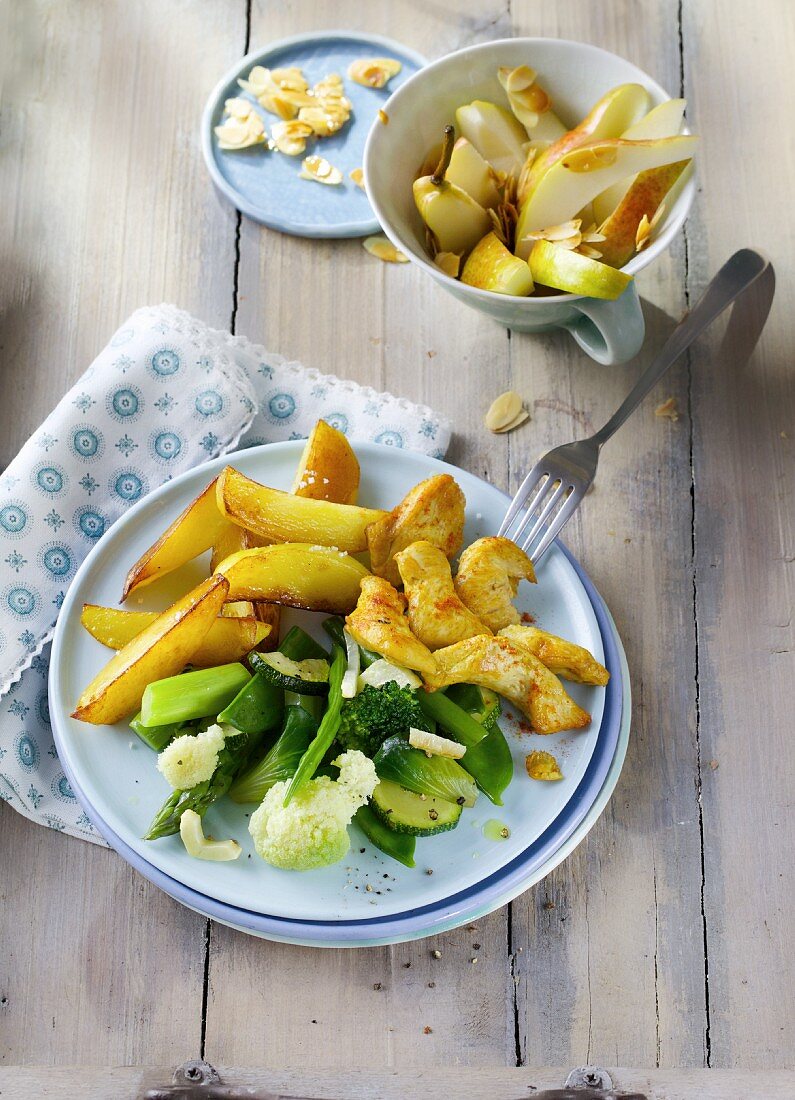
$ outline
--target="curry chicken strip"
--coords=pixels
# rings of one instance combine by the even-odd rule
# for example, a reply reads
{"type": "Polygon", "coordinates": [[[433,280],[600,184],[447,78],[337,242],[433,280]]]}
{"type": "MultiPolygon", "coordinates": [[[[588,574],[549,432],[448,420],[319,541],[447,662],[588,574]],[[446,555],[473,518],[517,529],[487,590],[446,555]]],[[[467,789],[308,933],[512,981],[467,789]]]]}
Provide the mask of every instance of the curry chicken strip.
{"type": "Polygon", "coordinates": [[[373,575],[362,578],[360,595],[355,610],[345,618],[347,629],[357,643],[376,652],[394,663],[419,672],[424,676],[434,675],[437,671],[434,656],[426,646],[414,636],[405,613],[406,599],[388,581],[373,575]]]}
{"type": "Polygon", "coordinates": [[[404,587],[404,592],[408,602],[408,620],[412,633],[432,651],[475,636],[492,632],[464,604],[454,590],[450,564],[442,550],[427,541],[417,541],[396,554],[395,559],[404,587]]]}
{"type": "Polygon", "coordinates": [[[569,696],[556,676],[527,648],[514,644],[507,638],[500,636],[477,636],[437,651],[434,656],[438,672],[425,675],[426,685],[434,691],[456,683],[469,683],[493,690],[507,699],[526,716],[535,732],[545,734],[583,728],[589,724],[590,716],[569,696]]]}
{"type": "Polygon", "coordinates": [[[528,649],[535,654],[549,670],[559,677],[575,682],[604,686],[608,683],[610,675],[607,669],[585,648],[562,638],[532,626],[512,625],[501,630],[499,635],[507,638],[512,642],[528,649]]]}
{"type": "Polygon", "coordinates": [[[494,536],[477,539],[462,553],[455,579],[455,590],[465,605],[494,633],[509,625],[519,623],[520,615],[512,602],[517,594],[519,581],[523,579],[535,583],[536,579],[533,565],[525,553],[509,539],[494,536]]]}
{"type": "Polygon", "coordinates": [[[402,580],[393,556],[416,541],[427,541],[440,548],[448,560],[457,554],[462,546],[465,514],[465,497],[457,482],[448,474],[434,476],[418,483],[386,517],[371,524],[366,531],[372,572],[386,579],[397,588],[402,580]]]}

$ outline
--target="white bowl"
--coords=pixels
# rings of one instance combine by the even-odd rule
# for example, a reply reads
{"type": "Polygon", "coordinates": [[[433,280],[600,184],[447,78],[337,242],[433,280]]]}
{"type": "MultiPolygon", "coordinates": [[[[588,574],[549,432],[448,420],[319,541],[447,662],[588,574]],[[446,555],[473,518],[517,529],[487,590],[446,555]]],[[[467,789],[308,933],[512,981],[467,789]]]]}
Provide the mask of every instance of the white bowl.
{"type": "MultiPolygon", "coordinates": [[[[593,45],[561,39],[519,38],[489,42],[456,52],[424,67],[391,96],[384,107],[389,122],[376,121],[369,134],[364,156],[364,176],[368,198],[384,231],[396,246],[459,300],[517,331],[537,332],[564,326],[591,357],[602,363],[619,363],[635,355],[641,347],[645,330],[634,281],[616,301],[597,300],[569,294],[535,298],[513,297],[471,287],[445,275],[433,263],[426,252],[424,226],[413,201],[412,186],[418,167],[428,149],[439,142],[444,126],[454,120],[456,108],[479,97],[508,107],[508,101],[497,77],[497,67],[527,64],[539,72],[541,83],[550,93],[556,111],[566,124],[575,125],[604,93],[620,83],[637,82],[648,90],[653,106],[671,98],[655,80],[628,61],[593,45]]],[[[667,211],[652,243],[623,268],[632,275],[653,262],[668,246],[686,218],[695,193],[695,185],[691,175],[667,211]]]]}

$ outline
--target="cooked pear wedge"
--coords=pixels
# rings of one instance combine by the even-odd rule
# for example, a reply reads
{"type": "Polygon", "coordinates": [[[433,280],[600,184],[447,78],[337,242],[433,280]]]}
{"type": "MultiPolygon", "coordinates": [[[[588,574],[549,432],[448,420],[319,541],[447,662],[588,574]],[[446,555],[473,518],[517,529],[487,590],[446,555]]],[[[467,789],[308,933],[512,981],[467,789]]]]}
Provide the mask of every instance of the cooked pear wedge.
{"type": "Polygon", "coordinates": [[[229,591],[229,582],[223,576],[213,576],[204,581],[161,614],[115,654],[83,692],[72,715],[76,719],[94,724],[113,724],[138,710],[146,686],[153,681],[179,673],[197,650],[215,622],[229,591]]]}
{"type": "Polygon", "coordinates": [[[532,292],[534,285],[532,276],[527,262],[513,255],[492,231],[482,239],[471,252],[464,266],[461,276],[461,282],[477,288],[514,296],[527,296],[532,292]]]}
{"type": "Polygon", "coordinates": [[[566,292],[602,299],[616,299],[623,291],[633,277],[603,263],[579,254],[574,251],[545,240],[538,240],[534,245],[528,261],[532,277],[537,283],[566,292]]]}
{"type": "Polygon", "coordinates": [[[680,161],[641,173],[636,177],[612,214],[599,228],[599,232],[606,238],[598,244],[602,262],[618,268],[623,267],[636,251],[636,238],[639,225],[644,216],[651,222],[662,201],[690,162],[680,161]]]}
{"type": "Polygon", "coordinates": [[[527,133],[522,125],[510,112],[495,104],[487,101],[476,100],[469,104],[458,108],[456,112],[456,121],[461,134],[473,144],[482,157],[498,171],[509,173],[518,173],[525,159],[524,146],[528,139],[527,133]]]}
{"type": "Polygon", "coordinates": [[[526,237],[531,231],[561,224],[572,218],[606,188],[628,176],[693,157],[698,138],[691,135],[680,135],[672,138],[647,141],[629,141],[615,139],[587,144],[567,154],[549,168],[525,202],[521,210],[516,232],[516,254],[527,259],[534,242],[526,237]]]}
{"type": "Polygon", "coordinates": [[[619,137],[648,110],[649,94],[643,86],[635,83],[627,83],[615,87],[599,99],[582,121],[571,130],[566,132],[535,158],[527,171],[523,173],[518,195],[520,205],[525,202],[547,170],[569,152],[587,143],[619,137]]]}
{"type": "Polygon", "coordinates": [[[420,216],[433,234],[439,252],[467,253],[489,230],[491,221],[487,211],[464,190],[444,178],[449,166],[455,142],[455,128],[450,125],[445,128],[445,138],[440,160],[435,171],[430,175],[419,177],[413,184],[414,200],[420,216]]]}
{"type": "MultiPolygon", "coordinates": [[[[641,119],[620,135],[623,140],[652,140],[676,136],[681,131],[686,103],[685,99],[671,99],[653,108],[641,119]]],[[[600,224],[606,220],[618,206],[632,182],[631,178],[615,184],[596,197],[593,203],[593,220],[600,224]]]]}
{"type": "Polygon", "coordinates": [[[484,208],[496,207],[500,201],[500,194],[496,185],[496,173],[466,138],[459,138],[454,145],[449,165],[445,174],[445,179],[464,191],[484,208]]]}

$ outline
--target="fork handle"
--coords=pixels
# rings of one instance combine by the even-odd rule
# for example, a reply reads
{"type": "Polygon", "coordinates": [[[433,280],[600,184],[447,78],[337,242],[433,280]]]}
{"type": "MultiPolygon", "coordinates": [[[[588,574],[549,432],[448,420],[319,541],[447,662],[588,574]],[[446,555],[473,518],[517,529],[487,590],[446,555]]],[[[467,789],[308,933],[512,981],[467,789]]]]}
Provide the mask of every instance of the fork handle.
{"type": "Polygon", "coordinates": [[[678,358],[693,342],[731,303],[768,269],[772,272],[772,268],[766,257],[751,249],[742,249],[733,254],[709,283],[702,297],[677,326],[661,350],[651,363],[620,407],[602,428],[590,438],[600,447],[614,434],[678,358]]]}

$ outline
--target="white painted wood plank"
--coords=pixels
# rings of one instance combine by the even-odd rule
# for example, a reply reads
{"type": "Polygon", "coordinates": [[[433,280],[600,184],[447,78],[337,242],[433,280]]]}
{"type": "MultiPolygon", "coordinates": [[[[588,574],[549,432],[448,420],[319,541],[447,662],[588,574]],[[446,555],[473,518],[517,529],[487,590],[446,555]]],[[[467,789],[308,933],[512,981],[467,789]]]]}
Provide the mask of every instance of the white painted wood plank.
{"type": "Polygon", "coordinates": [[[755,9],[738,5],[727,21],[713,0],[685,1],[686,89],[694,104],[705,146],[696,220],[690,238],[690,291],[694,301],[707,280],[739,245],[759,246],[772,258],[778,277],[777,298],[757,351],[746,361],[755,321],[753,312],[703,339],[693,354],[693,406],[701,742],[700,779],[704,829],[704,896],[709,962],[711,1064],[718,1066],[764,1067],[791,1063],[795,1038],[793,888],[795,877],[795,819],[792,812],[793,717],[791,699],[795,673],[795,511],[795,380],[793,376],[791,307],[795,242],[790,193],[795,164],[792,141],[781,139],[782,107],[795,99],[792,52],[795,41],[795,8],[784,0],[771,0],[755,9]],[[751,137],[751,148],[767,151],[735,160],[734,151],[751,137]]]}
{"type": "MultiPolygon", "coordinates": [[[[695,788],[694,679],[689,438],[684,419],[675,424],[654,417],[655,404],[671,394],[686,408],[686,370],[679,366],[604,451],[595,486],[564,535],[611,608],[627,651],[634,698],[632,736],[624,772],[610,806],[584,844],[542,884],[514,904],[513,945],[516,955],[522,1055],[528,1062],[634,1060],[665,1065],[701,1065],[704,1057],[704,962],[700,904],[700,838],[695,788]]],[[[514,387],[535,407],[531,423],[510,437],[512,480],[514,486],[546,447],[588,435],[609,417],[685,309],[682,243],[638,278],[647,324],[647,348],[636,363],[616,368],[597,367],[562,333],[540,338],[513,336],[511,356],[514,387]]],[[[514,0],[512,10],[517,32],[589,40],[637,63],[676,95],[680,81],[676,3],[638,4],[533,3],[514,0]]]]}

